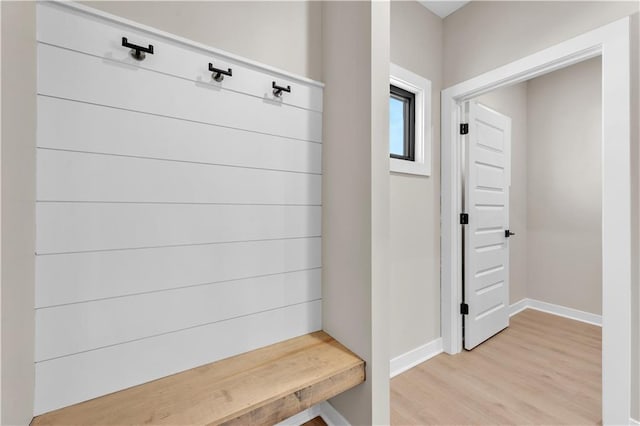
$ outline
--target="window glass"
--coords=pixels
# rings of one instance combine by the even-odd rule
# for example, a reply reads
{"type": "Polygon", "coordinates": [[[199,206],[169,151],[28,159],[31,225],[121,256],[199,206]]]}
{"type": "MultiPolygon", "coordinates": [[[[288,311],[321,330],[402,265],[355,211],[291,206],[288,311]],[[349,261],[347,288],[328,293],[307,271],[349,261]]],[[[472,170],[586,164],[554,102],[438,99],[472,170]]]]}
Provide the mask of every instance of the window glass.
{"type": "Polygon", "coordinates": [[[390,84],[390,97],[389,112],[390,116],[389,131],[390,157],[410,161],[414,161],[414,155],[415,149],[414,145],[415,123],[415,94],[390,84]]]}
{"type": "Polygon", "coordinates": [[[404,144],[405,138],[405,118],[404,114],[405,108],[405,102],[395,97],[391,96],[389,105],[390,121],[389,127],[390,135],[389,134],[390,150],[390,154],[405,157],[405,148],[404,144]]]}

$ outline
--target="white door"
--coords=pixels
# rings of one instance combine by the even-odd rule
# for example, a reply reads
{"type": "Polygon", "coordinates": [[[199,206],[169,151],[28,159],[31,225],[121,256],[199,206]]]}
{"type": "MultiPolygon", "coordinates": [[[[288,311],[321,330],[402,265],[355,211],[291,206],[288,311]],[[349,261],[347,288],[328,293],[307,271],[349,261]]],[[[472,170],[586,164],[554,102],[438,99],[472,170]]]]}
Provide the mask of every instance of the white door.
{"type": "Polygon", "coordinates": [[[464,349],[471,349],[505,328],[509,325],[508,301],[509,277],[509,203],[511,119],[471,100],[467,105],[468,115],[468,133],[465,138],[465,193],[464,208],[468,216],[468,223],[464,227],[464,276],[463,297],[468,312],[464,317],[464,349]]]}

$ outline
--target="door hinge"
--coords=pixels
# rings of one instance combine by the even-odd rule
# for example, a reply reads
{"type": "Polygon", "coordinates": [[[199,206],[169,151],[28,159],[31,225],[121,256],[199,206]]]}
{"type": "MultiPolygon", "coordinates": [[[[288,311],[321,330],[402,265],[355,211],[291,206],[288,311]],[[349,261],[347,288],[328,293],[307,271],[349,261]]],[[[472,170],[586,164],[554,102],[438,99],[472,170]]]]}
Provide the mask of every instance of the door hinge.
{"type": "Polygon", "coordinates": [[[465,135],[469,133],[469,127],[468,123],[461,123],[460,126],[460,133],[461,135],[465,135]]]}
{"type": "Polygon", "coordinates": [[[460,224],[465,225],[469,223],[469,215],[466,213],[461,213],[460,216],[460,224]]]}
{"type": "Polygon", "coordinates": [[[461,315],[468,315],[469,313],[469,309],[468,304],[464,303],[461,303],[460,306],[460,311],[461,315]]]}

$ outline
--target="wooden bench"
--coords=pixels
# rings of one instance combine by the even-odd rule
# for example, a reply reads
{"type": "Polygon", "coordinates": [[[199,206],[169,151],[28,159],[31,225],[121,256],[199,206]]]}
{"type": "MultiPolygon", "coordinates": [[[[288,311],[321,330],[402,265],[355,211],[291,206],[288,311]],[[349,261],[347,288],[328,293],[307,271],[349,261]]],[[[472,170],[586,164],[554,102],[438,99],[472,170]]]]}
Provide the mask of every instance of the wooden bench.
{"type": "Polygon", "coordinates": [[[324,332],[320,331],[292,339],[176,374],[35,417],[31,425],[92,425],[97,424],[126,425],[137,424],[214,425],[221,424],[266,425],[276,423],[362,383],[365,379],[365,362],[324,332]]]}

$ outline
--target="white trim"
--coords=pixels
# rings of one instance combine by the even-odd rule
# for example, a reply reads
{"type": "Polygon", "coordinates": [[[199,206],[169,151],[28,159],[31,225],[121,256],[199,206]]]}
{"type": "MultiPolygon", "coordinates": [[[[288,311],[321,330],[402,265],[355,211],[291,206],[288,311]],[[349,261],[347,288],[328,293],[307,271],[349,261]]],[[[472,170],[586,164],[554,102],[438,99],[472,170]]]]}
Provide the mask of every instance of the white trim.
{"type": "Polygon", "coordinates": [[[315,405],[301,412],[278,423],[274,426],[299,426],[307,422],[316,417],[321,415],[320,405],[315,405]]]}
{"type": "MultiPolygon", "coordinates": [[[[2,162],[1,148],[0,150],[0,241],[2,241],[2,189],[2,168],[1,166],[2,162]]],[[[2,313],[2,305],[3,281],[0,279],[0,318],[3,318],[2,313]]],[[[0,386],[0,424],[3,418],[2,415],[3,408],[2,408],[4,399],[2,397],[2,386],[0,386]]],[[[2,102],[0,102],[0,147],[2,144],[2,102]]],[[[0,354],[2,354],[2,341],[4,340],[4,336],[1,326],[0,329],[0,354]]],[[[0,276],[2,278],[2,245],[0,244],[0,276]]],[[[0,53],[0,82],[2,82],[2,56],[0,53]]],[[[2,8],[0,4],[0,36],[2,33],[2,16],[1,12],[2,8]]],[[[0,361],[0,377],[2,377],[3,363],[1,358],[0,361]]],[[[0,86],[0,99],[2,99],[2,94],[1,83],[0,86]]]]}
{"type": "Polygon", "coordinates": [[[390,377],[392,378],[443,352],[442,338],[437,338],[437,339],[418,347],[394,358],[390,362],[390,377]]]}
{"type": "Polygon", "coordinates": [[[521,312],[529,307],[528,303],[529,299],[525,298],[521,299],[521,300],[510,305],[509,311],[509,315],[510,317],[515,315],[521,312]]]}
{"type": "Polygon", "coordinates": [[[629,421],[629,425],[632,426],[640,426],[640,421],[636,420],[632,418],[630,418],[629,421]]]}
{"type": "Polygon", "coordinates": [[[460,230],[457,220],[460,209],[461,192],[459,135],[457,131],[461,102],[498,88],[524,81],[598,55],[602,55],[602,168],[603,180],[602,184],[603,346],[603,387],[602,419],[604,424],[624,424],[629,420],[631,397],[631,236],[628,230],[631,229],[630,80],[630,18],[626,17],[619,20],[493,70],[444,90],[441,97],[442,121],[441,165],[442,170],[441,239],[442,264],[441,269],[441,325],[444,351],[453,355],[461,351],[461,319],[457,309],[461,301],[460,230]]]}
{"type": "Polygon", "coordinates": [[[210,53],[216,56],[223,57],[227,60],[235,62],[257,70],[270,72],[291,80],[295,80],[299,82],[323,88],[325,83],[317,81],[248,59],[220,49],[214,48],[198,42],[169,33],[137,22],[71,1],[61,0],[49,0],[57,5],[68,8],[78,13],[94,16],[119,24],[128,26],[136,30],[144,31],[152,35],[159,37],[210,53]]]}
{"type": "Polygon", "coordinates": [[[595,314],[575,309],[533,299],[528,299],[528,307],[532,309],[552,314],[559,316],[602,327],[602,316],[595,314]]]}
{"type": "Polygon", "coordinates": [[[567,307],[542,301],[528,298],[525,298],[515,303],[510,306],[510,317],[520,312],[525,309],[532,309],[582,322],[598,326],[602,326],[602,316],[595,314],[567,307]]]}
{"type": "Polygon", "coordinates": [[[427,176],[431,176],[431,151],[432,147],[431,114],[431,81],[421,76],[394,64],[390,64],[390,84],[415,94],[415,161],[412,161],[390,158],[390,172],[427,176]]]}
{"type": "Polygon", "coordinates": [[[458,1],[448,0],[444,1],[440,0],[432,1],[434,0],[417,0],[420,4],[438,16],[443,19],[469,3],[469,1],[458,1]]]}
{"type": "Polygon", "coordinates": [[[350,426],[350,423],[328,402],[326,401],[319,404],[320,412],[321,417],[324,419],[328,426],[350,426]]]}
{"type": "Polygon", "coordinates": [[[319,416],[326,422],[328,426],[350,426],[350,424],[328,401],[324,401],[274,425],[276,426],[299,426],[306,422],[307,422],[316,417],[319,416]]]}

